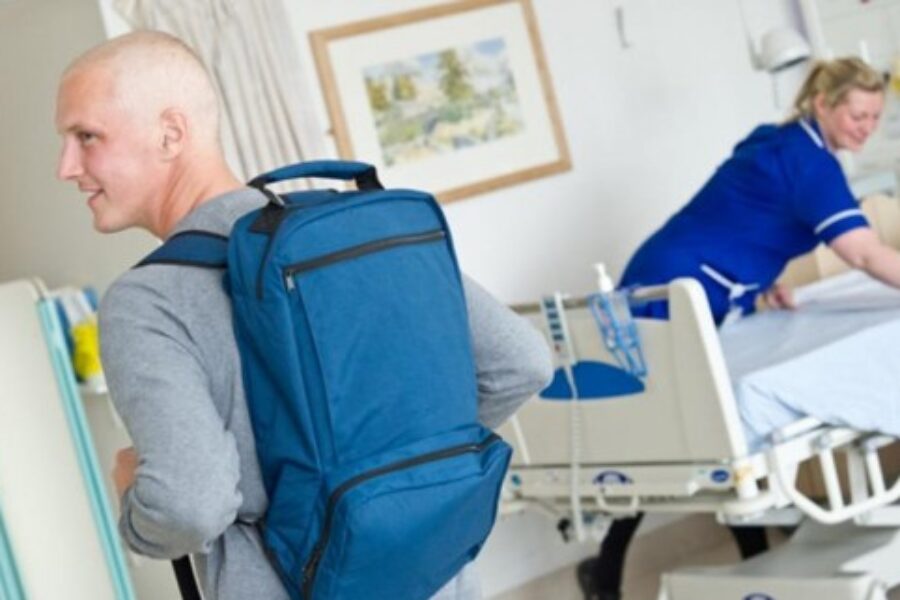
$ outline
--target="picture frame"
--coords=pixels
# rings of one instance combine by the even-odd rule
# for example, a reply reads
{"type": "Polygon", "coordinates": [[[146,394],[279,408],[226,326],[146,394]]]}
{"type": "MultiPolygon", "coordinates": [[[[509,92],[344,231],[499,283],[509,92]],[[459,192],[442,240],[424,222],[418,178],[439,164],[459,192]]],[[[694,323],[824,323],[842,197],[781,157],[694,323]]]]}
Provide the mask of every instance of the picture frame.
{"type": "Polygon", "coordinates": [[[571,169],[569,152],[530,0],[462,0],[310,32],[312,50],[339,157],[374,164],[386,186],[425,189],[445,203],[571,169]]]}

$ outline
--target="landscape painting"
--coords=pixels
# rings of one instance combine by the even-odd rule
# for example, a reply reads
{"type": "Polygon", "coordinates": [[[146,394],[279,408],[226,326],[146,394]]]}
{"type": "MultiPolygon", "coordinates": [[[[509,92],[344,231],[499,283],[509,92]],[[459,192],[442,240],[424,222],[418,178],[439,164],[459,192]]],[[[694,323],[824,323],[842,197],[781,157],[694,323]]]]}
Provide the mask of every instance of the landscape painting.
{"type": "Polygon", "coordinates": [[[513,74],[509,68],[506,45],[502,38],[492,38],[468,46],[448,48],[416,56],[408,60],[391,62],[365,68],[363,73],[369,104],[375,123],[385,165],[390,166],[466,149],[520,133],[524,127],[513,74]]]}
{"type": "Polygon", "coordinates": [[[310,32],[310,41],[330,124],[325,130],[340,158],[372,164],[385,186],[425,190],[444,203],[565,171],[572,168],[568,149],[541,42],[532,0],[458,0],[405,12],[391,13],[310,32]]]}

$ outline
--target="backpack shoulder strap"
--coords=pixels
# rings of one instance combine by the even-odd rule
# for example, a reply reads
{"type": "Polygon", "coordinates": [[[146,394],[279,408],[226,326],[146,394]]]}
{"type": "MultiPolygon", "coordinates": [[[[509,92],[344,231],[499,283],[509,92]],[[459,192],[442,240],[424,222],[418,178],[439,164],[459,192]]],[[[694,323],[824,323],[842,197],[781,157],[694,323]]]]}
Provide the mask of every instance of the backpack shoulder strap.
{"type": "Polygon", "coordinates": [[[165,264],[219,269],[227,267],[227,257],[228,237],[215,233],[199,230],[188,230],[177,234],[168,239],[158,248],[137,264],[134,268],[155,264],[165,264]]]}
{"type": "MultiPolygon", "coordinates": [[[[227,259],[228,237],[218,234],[201,230],[188,230],[174,235],[136,265],[135,268],[156,264],[164,264],[219,269],[227,267],[227,259]]],[[[201,600],[202,597],[188,555],[171,561],[174,570],[176,581],[182,600],[201,600]]]]}

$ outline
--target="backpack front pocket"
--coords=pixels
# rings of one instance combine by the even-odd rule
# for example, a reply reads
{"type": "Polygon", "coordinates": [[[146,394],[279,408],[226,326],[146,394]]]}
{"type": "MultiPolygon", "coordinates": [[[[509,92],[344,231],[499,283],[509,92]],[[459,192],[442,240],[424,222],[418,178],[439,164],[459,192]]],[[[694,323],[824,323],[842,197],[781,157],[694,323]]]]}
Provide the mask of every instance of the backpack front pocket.
{"type": "Polygon", "coordinates": [[[385,464],[352,477],[335,487],[329,498],[322,535],[306,563],[303,575],[303,598],[428,598],[478,553],[494,522],[499,491],[510,455],[509,447],[495,433],[481,439],[444,447],[385,464]]]}
{"type": "Polygon", "coordinates": [[[312,416],[323,415],[315,430],[322,438],[324,467],[353,463],[391,449],[404,447],[427,436],[468,426],[477,420],[477,387],[463,293],[441,229],[377,240],[285,267],[285,274],[292,287],[290,293],[297,307],[296,334],[302,352],[301,363],[310,399],[312,416]]]}

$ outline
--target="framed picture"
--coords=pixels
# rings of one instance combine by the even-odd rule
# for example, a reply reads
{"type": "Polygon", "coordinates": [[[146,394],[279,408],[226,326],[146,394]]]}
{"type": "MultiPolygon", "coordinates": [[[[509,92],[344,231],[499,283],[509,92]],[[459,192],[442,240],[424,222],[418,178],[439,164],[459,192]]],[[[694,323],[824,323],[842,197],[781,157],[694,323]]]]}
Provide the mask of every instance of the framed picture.
{"type": "Polygon", "coordinates": [[[375,164],[385,185],[428,190],[446,202],[568,170],[571,163],[530,0],[465,0],[310,32],[312,48],[340,157],[375,164]]]}

